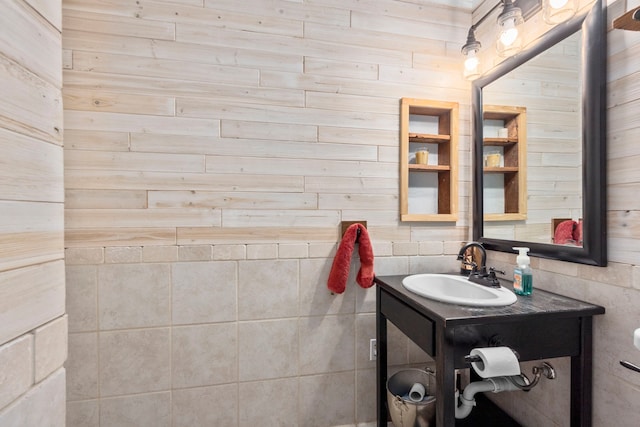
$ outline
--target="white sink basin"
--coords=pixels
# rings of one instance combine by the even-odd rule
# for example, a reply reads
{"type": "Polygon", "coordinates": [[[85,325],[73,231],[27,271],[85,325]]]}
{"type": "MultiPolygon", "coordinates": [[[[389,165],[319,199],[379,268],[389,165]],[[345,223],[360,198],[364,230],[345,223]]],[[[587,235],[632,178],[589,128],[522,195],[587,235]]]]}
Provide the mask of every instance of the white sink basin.
{"type": "Polygon", "coordinates": [[[488,287],[470,282],[466,277],[454,275],[442,274],[416,274],[404,278],[402,282],[403,286],[410,291],[427,298],[447,303],[480,307],[495,307],[506,306],[514,303],[517,299],[516,295],[511,291],[503,287],[497,288],[488,287]]]}

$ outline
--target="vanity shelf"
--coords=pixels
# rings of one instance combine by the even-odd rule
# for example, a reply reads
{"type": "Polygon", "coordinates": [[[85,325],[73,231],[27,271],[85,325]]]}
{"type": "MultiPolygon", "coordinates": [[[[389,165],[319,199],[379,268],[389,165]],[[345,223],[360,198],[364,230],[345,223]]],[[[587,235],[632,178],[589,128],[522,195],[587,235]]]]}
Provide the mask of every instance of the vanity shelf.
{"type": "Polygon", "coordinates": [[[484,216],[485,221],[525,220],[527,216],[526,145],[526,108],[522,107],[485,105],[483,109],[484,130],[483,147],[485,193],[484,197],[486,209],[484,216]],[[497,155],[497,164],[490,162],[490,155],[497,155]],[[502,131],[507,135],[499,135],[502,131]],[[491,208],[497,210],[492,213],[491,208]]]}
{"type": "Polygon", "coordinates": [[[400,125],[400,211],[401,221],[457,221],[458,149],[458,127],[459,103],[408,98],[401,98],[400,125]],[[417,164],[416,159],[416,152],[427,148],[429,152],[427,164],[417,164]]]}
{"type": "MultiPolygon", "coordinates": [[[[493,422],[493,416],[482,412],[489,407],[483,402],[473,409],[469,419],[455,420],[455,369],[470,369],[465,357],[473,348],[489,346],[498,339],[504,344],[517,351],[521,362],[559,357],[571,357],[570,415],[572,427],[590,427],[592,419],[592,317],[606,312],[603,307],[537,289],[529,297],[518,296],[516,303],[509,306],[492,308],[470,307],[444,303],[424,298],[410,292],[402,286],[402,279],[407,276],[376,276],[375,281],[376,285],[377,393],[378,427],[387,427],[388,411],[386,402],[387,362],[388,343],[387,336],[387,321],[391,322],[427,354],[434,358],[436,367],[436,427],[510,425],[506,422],[493,422]]],[[[511,282],[502,281],[503,286],[510,288],[511,282]]],[[[518,398],[527,399],[526,392],[518,398]]]]}

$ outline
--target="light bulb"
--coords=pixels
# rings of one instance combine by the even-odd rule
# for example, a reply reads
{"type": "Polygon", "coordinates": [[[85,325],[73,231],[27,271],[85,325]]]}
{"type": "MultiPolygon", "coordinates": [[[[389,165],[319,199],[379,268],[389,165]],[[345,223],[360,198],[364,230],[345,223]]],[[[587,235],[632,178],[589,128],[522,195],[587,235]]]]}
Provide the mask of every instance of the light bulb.
{"type": "Polygon", "coordinates": [[[567,4],[568,0],[549,0],[549,4],[552,8],[557,9],[559,9],[563,7],[567,4]]]}
{"type": "Polygon", "coordinates": [[[500,35],[500,40],[503,45],[507,47],[512,45],[518,37],[518,30],[515,26],[514,20],[510,19],[504,22],[502,31],[500,35]]]}
{"type": "Polygon", "coordinates": [[[476,70],[479,64],[479,60],[477,56],[475,55],[475,51],[470,51],[467,58],[465,59],[464,64],[465,70],[469,71],[473,71],[476,70]]]}
{"type": "Polygon", "coordinates": [[[543,18],[546,23],[554,25],[565,21],[573,17],[577,12],[579,1],[577,0],[543,0],[543,18]]]}

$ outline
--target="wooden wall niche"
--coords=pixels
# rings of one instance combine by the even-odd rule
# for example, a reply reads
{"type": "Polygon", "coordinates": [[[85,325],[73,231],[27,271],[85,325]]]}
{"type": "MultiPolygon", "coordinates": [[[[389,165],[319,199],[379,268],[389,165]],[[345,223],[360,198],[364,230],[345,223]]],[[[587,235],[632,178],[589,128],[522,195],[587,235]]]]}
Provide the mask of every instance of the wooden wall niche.
{"type": "Polygon", "coordinates": [[[400,129],[400,166],[401,172],[400,187],[401,221],[457,221],[458,148],[459,103],[408,98],[401,98],[400,129]],[[416,153],[425,149],[429,151],[427,164],[420,164],[416,160],[416,153]]]}
{"type": "Polygon", "coordinates": [[[483,105],[484,133],[483,143],[484,177],[484,221],[492,221],[523,220],[527,219],[526,142],[526,107],[483,105]],[[499,162],[494,156],[498,154],[499,162]]]}

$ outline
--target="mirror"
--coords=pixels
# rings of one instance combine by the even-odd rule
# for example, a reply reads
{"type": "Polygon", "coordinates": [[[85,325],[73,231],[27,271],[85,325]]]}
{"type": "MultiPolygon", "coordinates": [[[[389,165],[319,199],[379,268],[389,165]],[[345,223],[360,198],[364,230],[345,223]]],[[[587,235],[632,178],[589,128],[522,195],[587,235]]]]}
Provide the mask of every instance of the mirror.
{"type": "Polygon", "coordinates": [[[513,246],[528,246],[532,256],[600,266],[606,265],[606,31],[605,10],[601,0],[597,0],[587,12],[553,28],[520,53],[504,61],[473,83],[473,238],[490,250],[514,252],[513,246]]]}

